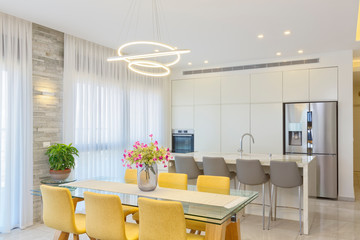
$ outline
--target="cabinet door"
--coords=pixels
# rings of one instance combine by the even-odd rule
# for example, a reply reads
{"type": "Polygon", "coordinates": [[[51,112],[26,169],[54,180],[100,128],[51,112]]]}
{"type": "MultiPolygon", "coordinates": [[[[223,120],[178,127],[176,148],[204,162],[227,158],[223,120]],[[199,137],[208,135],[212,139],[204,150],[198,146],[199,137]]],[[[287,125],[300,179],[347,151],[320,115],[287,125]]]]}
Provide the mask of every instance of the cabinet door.
{"type": "Polygon", "coordinates": [[[175,80],[173,81],[172,82],[172,104],[173,106],[186,105],[193,105],[194,101],[193,102],[194,90],[194,85],[193,80],[175,80]]]}
{"type": "Polygon", "coordinates": [[[203,79],[196,79],[194,83],[194,104],[198,105],[211,104],[220,104],[220,79],[218,78],[205,78],[203,79]]]}
{"type": "Polygon", "coordinates": [[[175,129],[193,129],[194,127],[194,107],[192,106],[173,106],[172,109],[172,128],[175,129]]]}
{"type": "Polygon", "coordinates": [[[221,79],[221,103],[223,104],[240,103],[250,103],[250,75],[248,74],[242,74],[240,75],[233,76],[227,77],[225,77],[221,79]]]}
{"type": "MultiPolygon", "coordinates": [[[[221,108],[221,152],[237,152],[240,147],[240,140],[241,136],[245,133],[250,133],[250,104],[232,104],[230,105],[222,105],[221,108]]],[[[244,139],[243,148],[244,152],[250,152],[249,138],[244,139]]]]}
{"type": "Polygon", "coordinates": [[[302,102],[309,101],[309,70],[298,70],[294,71],[287,71],[283,72],[283,101],[286,102],[302,102]]]}
{"type": "Polygon", "coordinates": [[[251,132],[255,139],[255,143],[251,145],[251,149],[252,153],[262,153],[283,154],[283,126],[282,119],[283,121],[282,110],[282,103],[272,103],[270,104],[251,104],[251,132]]]}
{"type": "Polygon", "coordinates": [[[337,100],[337,79],[338,73],[337,66],[333,68],[311,69],[310,70],[310,100],[313,101],[318,101],[337,100]]]}
{"type": "Polygon", "coordinates": [[[195,147],[195,151],[218,152],[220,152],[220,105],[199,105],[194,107],[194,126],[195,134],[194,132],[195,147]]]}
{"type": "Polygon", "coordinates": [[[251,103],[259,103],[278,102],[282,102],[282,72],[274,72],[270,73],[251,74],[251,103]]]}

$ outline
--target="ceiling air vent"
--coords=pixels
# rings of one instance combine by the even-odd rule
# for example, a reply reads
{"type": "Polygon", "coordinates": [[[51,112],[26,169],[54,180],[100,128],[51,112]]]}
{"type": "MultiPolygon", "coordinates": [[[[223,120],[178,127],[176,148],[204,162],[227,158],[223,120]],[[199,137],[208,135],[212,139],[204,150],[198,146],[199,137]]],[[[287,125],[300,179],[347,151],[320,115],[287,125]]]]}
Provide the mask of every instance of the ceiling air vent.
{"type": "Polygon", "coordinates": [[[310,59],[300,60],[280,62],[265,63],[248,65],[237,66],[229,67],[218,68],[206,69],[183,71],[183,75],[189,75],[198,74],[209,73],[222,72],[235,71],[252,69],[267,68],[284,66],[293,65],[308,64],[315,63],[319,63],[319,58],[313,58],[315,59],[310,59]]]}

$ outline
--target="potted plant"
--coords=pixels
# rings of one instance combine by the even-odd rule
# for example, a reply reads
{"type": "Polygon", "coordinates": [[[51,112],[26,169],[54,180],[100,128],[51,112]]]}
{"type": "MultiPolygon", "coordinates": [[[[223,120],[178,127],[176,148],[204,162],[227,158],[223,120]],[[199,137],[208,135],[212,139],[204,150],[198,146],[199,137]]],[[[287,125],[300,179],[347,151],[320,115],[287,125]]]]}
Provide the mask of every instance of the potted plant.
{"type": "Polygon", "coordinates": [[[45,154],[49,157],[50,171],[50,175],[52,179],[57,180],[65,180],[69,175],[71,171],[71,168],[74,168],[75,164],[75,160],[74,155],[78,156],[79,157],[78,153],[79,153],[77,149],[73,147],[71,143],[69,145],[56,143],[50,146],[49,146],[45,154]]]}
{"type": "Polygon", "coordinates": [[[125,167],[131,168],[135,166],[137,169],[137,180],[139,189],[143,191],[152,191],[156,188],[157,184],[157,175],[158,173],[157,164],[163,164],[166,168],[168,163],[170,156],[169,148],[159,147],[157,141],[153,141],[152,134],[148,136],[150,136],[151,140],[149,144],[145,144],[138,141],[133,145],[133,150],[125,151],[124,155],[124,159],[122,159],[123,165],[125,167]]]}

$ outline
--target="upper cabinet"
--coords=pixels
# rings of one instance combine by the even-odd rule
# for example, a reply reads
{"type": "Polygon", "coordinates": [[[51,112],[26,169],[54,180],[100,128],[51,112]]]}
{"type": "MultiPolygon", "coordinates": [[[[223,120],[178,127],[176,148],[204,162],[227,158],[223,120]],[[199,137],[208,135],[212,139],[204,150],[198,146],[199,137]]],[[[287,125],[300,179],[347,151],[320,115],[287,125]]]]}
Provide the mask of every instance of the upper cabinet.
{"type": "Polygon", "coordinates": [[[283,102],[300,102],[309,101],[309,70],[296,70],[294,71],[287,71],[283,72],[283,102]]]}
{"type": "Polygon", "coordinates": [[[250,103],[250,75],[248,74],[244,74],[240,75],[221,78],[221,103],[224,104],[245,103],[250,103]]]}
{"type": "Polygon", "coordinates": [[[273,72],[269,73],[251,74],[251,103],[263,103],[278,102],[282,102],[282,72],[273,72]]]}
{"type": "Polygon", "coordinates": [[[175,129],[193,129],[194,127],[194,107],[192,106],[173,106],[172,109],[172,128],[175,129]]]}
{"type": "Polygon", "coordinates": [[[218,78],[205,78],[203,79],[195,79],[194,82],[194,104],[197,105],[219,104],[220,104],[220,79],[218,78]]]}
{"type": "Polygon", "coordinates": [[[194,103],[193,97],[194,95],[194,81],[192,80],[174,80],[176,81],[172,81],[172,105],[174,106],[189,105],[193,105],[194,103]]]}
{"type": "Polygon", "coordinates": [[[310,69],[310,101],[322,101],[337,100],[337,88],[338,74],[338,70],[336,66],[332,68],[310,69]]]}

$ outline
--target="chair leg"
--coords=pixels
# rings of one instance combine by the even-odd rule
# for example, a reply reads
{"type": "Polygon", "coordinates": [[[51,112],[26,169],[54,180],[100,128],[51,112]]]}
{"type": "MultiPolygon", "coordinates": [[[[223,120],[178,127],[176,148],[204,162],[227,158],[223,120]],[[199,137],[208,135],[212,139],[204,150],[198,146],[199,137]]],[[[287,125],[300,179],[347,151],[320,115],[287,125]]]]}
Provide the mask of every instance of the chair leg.
{"type": "Polygon", "coordinates": [[[79,240],[79,235],[77,234],[73,234],[73,239],[75,240],[79,240]]]}
{"type": "Polygon", "coordinates": [[[86,233],[86,234],[90,240],[97,240],[95,238],[91,237],[86,233]]]}
{"type": "Polygon", "coordinates": [[[275,188],[275,196],[273,197],[275,197],[274,212],[274,221],[278,220],[277,219],[277,186],[273,187],[275,188]]]}
{"type": "MultiPolygon", "coordinates": [[[[271,181],[268,181],[269,184],[268,185],[269,190],[268,188],[269,191],[269,205],[270,207],[271,197],[271,181]]],[[[273,220],[273,218],[271,215],[271,220],[273,220]]]]}
{"type": "Polygon", "coordinates": [[[190,233],[192,234],[196,234],[196,230],[190,229],[190,233]]]}
{"type": "Polygon", "coordinates": [[[275,185],[271,184],[271,192],[270,207],[269,213],[268,226],[268,231],[270,228],[270,221],[272,214],[272,206],[274,194],[274,186],[275,185]]]}
{"type": "Polygon", "coordinates": [[[301,211],[302,213],[301,207],[302,195],[301,190],[301,186],[298,187],[299,195],[299,217],[300,231],[300,235],[302,235],[302,216],[301,211]]]}
{"type": "Polygon", "coordinates": [[[239,182],[238,181],[238,185],[237,189],[240,190],[241,190],[241,183],[239,182]]]}
{"type": "Polygon", "coordinates": [[[58,240],[68,240],[69,236],[69,233],[63,232],[62,231],[59,235],[55,234],[54,239],[55,240],[55,239],[58,240]]]}
{"type": "Polygon", "coordinates": [[[262,205],[263,209],[262,221],[263,225],[263,230],[265,230],[265,183],[263,183],[262,186],[262,203],[263,207],[262,205]]]}

